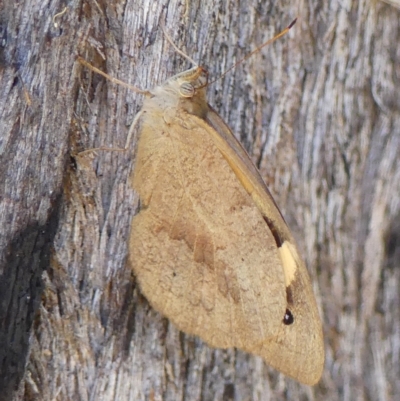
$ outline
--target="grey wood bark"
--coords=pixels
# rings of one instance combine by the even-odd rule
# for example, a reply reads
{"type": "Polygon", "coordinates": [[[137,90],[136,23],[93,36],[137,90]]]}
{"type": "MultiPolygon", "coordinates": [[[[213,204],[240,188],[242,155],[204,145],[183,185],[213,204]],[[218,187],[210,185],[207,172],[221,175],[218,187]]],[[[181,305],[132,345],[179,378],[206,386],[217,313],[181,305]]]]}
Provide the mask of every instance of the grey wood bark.
{"type": "Polygon", "coordinates": [[[209,0],[52,1],[27,0],[0,4],[0,119],[0,400],[312,400],[393,400],[400,392],[400,163],[400,81],[399,10],[385,3],[369,1],[290,2],[209,0]],[[136,209],[136,197],[127,180],[133,164],[134,140],[128,152],[78,153],[98,146],[124,147],[130,123],[141,106],[142,96],[111,83],[75,62],[78,54],[111,75],[142,88],[150,88],[190,66],[167,42],[160,27],[161,20],[177,45],[217,77],[233,63],[286,26],[296,16],[300,17],[292,32],[209,87],[209,100],[252,154],[293,231],[306,258],[323,318],[326,349],[326,368],[320,384],[312,388],[297,384],[267,367],[260,359],[234,350],[215,350],[178,330],[150,307],[141,295],[126,261],[130,221],[136,209]],[[66,13],[53,19],[67,5],[66,13]]]}

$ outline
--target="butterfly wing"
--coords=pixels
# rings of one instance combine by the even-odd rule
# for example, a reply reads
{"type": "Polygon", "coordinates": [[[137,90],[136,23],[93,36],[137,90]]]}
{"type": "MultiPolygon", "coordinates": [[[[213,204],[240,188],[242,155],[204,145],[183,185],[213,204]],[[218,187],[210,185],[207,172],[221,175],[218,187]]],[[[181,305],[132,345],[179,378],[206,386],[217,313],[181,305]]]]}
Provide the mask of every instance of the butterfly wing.
{"type": "Polygon", "coordinates": [[[324,354],[322,326],[308,273],[303,261],[300,257],[293,237],[269,191],[247,153],[217,113],[210,108],[205,121],[212,127],[208,132],[243,186],[251,196],[261,213],[272,234],[280,254],[286,285],[286,299],[287,311],[290,315],[287,320],[282,319],[279,335],[275,338],[266,340],[260,347],[248,347],[247,350],[262,356],[272,366],[286,374],[306,384],[315,384],[321,377],[324,364],[324,354]]]}
{"type": "Polygon", "coordinates": [[[167,124],[156,114],[147,113],[142,123],[133,183],[140,196],[141,210],[133,219],[130,243],[130,259],[142,291],[154,308],[169,318],[183,331],[197,335],[214,347],[234,347],[245,348],[247,343],[260,344],[267,338],[273,338],[278,335],[286,307],[285,284],[279,255],[272,236],[257,207],[203,127],[199,126],[196,116],[186,115],[183,124],[180,116],[167,124]]]}
{"type": "Polygon", "coordinates": [[[272,366],[303,383],[315,384],[321,376],[324,362],[322,328],[308,273],[299,255],[292,235],[259,173],[246,152],[220,117],[207,105],[205,98],[203,69],[195,68],[171,78],[164,86],[157,88],[142,113],[136,165],[133,177],[133,186],[139,193],[142,210],[133,218],[129,249],[129,257],[142,291],[153,307],[173,321],[182,331],[197,335],[213,347],[237,347],[261,356],[272,366]],[[190,88],[203,88],[192,92],[190,88]]]}

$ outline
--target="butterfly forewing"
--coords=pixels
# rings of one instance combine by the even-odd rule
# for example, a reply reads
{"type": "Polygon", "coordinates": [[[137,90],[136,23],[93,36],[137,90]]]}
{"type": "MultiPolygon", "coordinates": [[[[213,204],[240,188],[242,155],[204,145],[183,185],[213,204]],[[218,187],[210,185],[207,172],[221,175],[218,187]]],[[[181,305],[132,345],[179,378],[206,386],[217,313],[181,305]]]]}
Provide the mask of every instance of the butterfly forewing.
{"type": "Polygon", "coordinates": [[[171,123],[155,131],[151,123],[148,127],[146,119],[157,117],[146,115],[142,122],[134,179],[134,187],[138,192],[142,203],[140,213],[134,218],[130,243],[130,257],[142,291],[156,309],[167,316],[183,331],[198,335],[215,347],[242,347],[249,342],[261,343],[265,338],[276,337],[285,309],[285,286],[279,255],[266,225],[258,209],[204,129],[198,126],[197,118],[190,115],[184,116],[178,109],[176,117],[177,121],[184,117],[185,124],[171,123]]]}

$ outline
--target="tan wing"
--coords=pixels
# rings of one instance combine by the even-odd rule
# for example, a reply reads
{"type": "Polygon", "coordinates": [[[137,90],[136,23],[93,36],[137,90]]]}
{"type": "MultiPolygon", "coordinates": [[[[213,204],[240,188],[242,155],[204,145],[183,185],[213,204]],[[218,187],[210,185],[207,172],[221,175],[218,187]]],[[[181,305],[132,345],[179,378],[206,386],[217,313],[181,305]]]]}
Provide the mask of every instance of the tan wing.
{"type": "Polygon", "coordinates": [[[197,335],[214,347],[231,347],[248,348],[248,344],[260,344],[267,339],[272,339],[278,336],[286,307],[285,283],[280,259],[274,240],[257,207],[239,182],[232,170],[205,130],[198,125],[197,118],[189,115],[185,116],[184,126],[175,122],[168,125],[155,114],[143,118],[133,184],[140,196],[141,210],[133,220],[130,244],[130,259],[143,292],[154,308],[168,317],[183,331],[197,335]]]}
{"type": "Polygon", "coordinates": [[[198,124],[204,126],[242,184],[253,198],[271,231],[280,253],[286,281],[286,292],[288,320],[282,320],[279,334],[276,338],[265,341],[261,347],[251,345],[244,348],[249,351],[262,356],[272,366],[301,382],[312,385],[319,381],[324,367],[324,351],[322,326],[307,269],[299,255],[294,239],[269,191],[247,153],[220,117],[210,108],[205,122],[199,119],[198,124]]]}
{"type": "Polygon", "coordinates": [[[141,212],[133,219],[130,243],[130,260],[144,294],[155,308],[172,320],[181,330],[198,336],[214,347],[237,347],[261,356],[271,365],[304,384],[315,384],[322,374],[324,359],[322,328],[308,273],[298,253],[293,237],[266,186],[246,152],[223,121],[206,103],[204,69],[195,68],[171,78],[161,87],[156,88],[151,99],[144,107],[140,137],[133,183],[141,198],[141,212]]]}

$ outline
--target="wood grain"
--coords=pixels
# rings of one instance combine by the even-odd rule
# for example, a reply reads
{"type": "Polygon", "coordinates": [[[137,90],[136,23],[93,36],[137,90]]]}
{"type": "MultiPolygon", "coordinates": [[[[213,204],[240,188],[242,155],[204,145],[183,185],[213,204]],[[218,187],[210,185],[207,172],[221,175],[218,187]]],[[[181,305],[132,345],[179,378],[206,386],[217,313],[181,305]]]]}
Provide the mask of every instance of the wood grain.
{"type": "Polygon", "coordinates": [[[291,2],[161,1],[134,1],[94,2],[71,0],[56,29],[51,18],[66,7],[64,2],[19,1],[18,5],[5,1],[1,8],[0,86],[0,234],[0,299],[0,386],[4,400],[69,400],[73,399],[134,400],[230,400],[325,399],[390,400],[400,393],[400,340],[399,197],[400,110],[398,67],[399,10],[385,3],[368,1],[291,2]],[[128,235],[135,197],[128,184],[132,156],[116,152],[99,152],[95,158],[81,161],[70,157],[79,151],[100,146],[124,147],[128,128],[142,104],[143,98],[88,72],[74,61],[78,53],[114,76],[142,88],[152,88],[189,65],[168,46],[158,25],[162,19],[176,44],[208,69],[213,78],[290,22],[295,16],[299,17],[293,32],[219,81],[208,92],[208,100],[246,146],[280,206],[309,266],[317,299],[322,307],[327,356],[322,382],[311,390],[268,369],[262,360],[242,352],[212,350],[200,341],[181,334],[139,296],[126,261],[128,235]]]}

